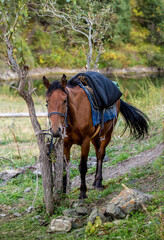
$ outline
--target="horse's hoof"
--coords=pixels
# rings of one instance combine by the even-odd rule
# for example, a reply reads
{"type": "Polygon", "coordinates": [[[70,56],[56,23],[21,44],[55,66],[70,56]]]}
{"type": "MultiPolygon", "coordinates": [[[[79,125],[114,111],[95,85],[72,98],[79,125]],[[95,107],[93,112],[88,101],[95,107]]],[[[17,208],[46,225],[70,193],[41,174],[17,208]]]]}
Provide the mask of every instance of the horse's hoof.
{"type": "Polygon", "coordinates": [[[78,199],[83,199],[87,198],[86,194],[81,194],[83,195],[80,195],[78,199]]]}
{"type": "Polygon", "coordinates": [[[103,191],[104,190],[104,186],[103,185],[101,186],[97,186],[93,187],[96,189],[94,190],[103,191]]]}
{"type": "Polygon", "coordinates": [[[96,182],[94,181],[92,185],[94,188],[96,186],[96,182]]]}

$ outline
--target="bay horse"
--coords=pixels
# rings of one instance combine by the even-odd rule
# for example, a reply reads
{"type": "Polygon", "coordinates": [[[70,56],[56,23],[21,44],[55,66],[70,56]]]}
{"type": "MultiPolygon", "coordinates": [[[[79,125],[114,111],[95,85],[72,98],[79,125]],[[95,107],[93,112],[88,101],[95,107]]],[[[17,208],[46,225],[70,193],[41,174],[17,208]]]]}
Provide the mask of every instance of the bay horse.
{"type": "MultiPolygon", "coordinates": [[[[96,154],[97,160],[97,164],[94,183],[93,181],[93,186],[98,189],[103,189],[102,180],[102,167],[103,159],[105,155],[105,150],[111,139],[112,132],[117,121],[117,118],[110,120],[104,124],[104,128],[102,132],[98,126],[93,126],[91,111],[91,106],[88,98],[86,94],[82,88],[78,85],[71,87],[67,84],[67,80],[65,75],[63,74],[61,82],[55,81],[51,83],[49,81],[46,77],[43,77],[43,85],[47,88],[46,99],[48,110],[48,116],[50,121],[51,127],[51,132],[54,137],[60,137],[63,133],[63,129],[67,130],[66,131],[66,135],[64,138],[64,154],[67,162],[70,161],[70,150],[73,144],[81,145],[81,158],[79,166],[80,176],[81,177],[80,194],[79,199],[83,199],[87,197],[86,194],[87,189],[86,184],[87,162],[90,146],[91,141],[94,146],[96,154]],[[101,138],[103,134],[103,139],[101,138]]],[[[129,127],[130,129],[130,134],[137,138],[145,137],[143,136],[148,133],[148,119],[146,115],[136,108],[120,99],[115,102],[117,114],[118,117],[120,111],[126,122],[126,128],[129,127]]]]}

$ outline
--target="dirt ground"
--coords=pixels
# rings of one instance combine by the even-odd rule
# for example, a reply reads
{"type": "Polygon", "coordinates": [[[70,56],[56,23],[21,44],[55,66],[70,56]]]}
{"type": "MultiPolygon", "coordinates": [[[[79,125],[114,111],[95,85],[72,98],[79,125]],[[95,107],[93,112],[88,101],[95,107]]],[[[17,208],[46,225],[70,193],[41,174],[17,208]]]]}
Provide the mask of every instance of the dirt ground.
{"type": "MultiPolygon", "coordinates": [[[[153,162],[156,158],[162,154],[164,147],[164,143],[160,143],[155,147],[151,149],[145,151],[135,156],[129,158],[121,162],[120,162],[116,165],[108,167],[103,167],[103,179],[105,180],[109,180],[120,176],[130,172],[132,168],[141,167],[149,163],[153,162]]],[[[94,180],[95,173],[91,173],[93,174],[87,174],[86,181],[88,186],[90,187],[94,180]]],[[[79,187],[80,185],[80,176],[76,177],[72,181],[72,188],[79,187]]]]}

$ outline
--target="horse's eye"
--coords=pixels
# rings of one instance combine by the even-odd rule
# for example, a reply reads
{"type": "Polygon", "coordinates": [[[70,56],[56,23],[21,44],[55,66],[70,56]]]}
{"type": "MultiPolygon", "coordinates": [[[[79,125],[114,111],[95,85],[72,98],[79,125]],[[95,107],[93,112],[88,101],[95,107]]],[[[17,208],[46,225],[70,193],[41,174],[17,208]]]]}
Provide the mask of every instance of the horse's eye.
{"type": "Polygon", "coordinates": [[[48,107],[48,103],[46,103],[46,107],[48,107]]]}
{"type": "Polygon", "coordinates": [[[65,103],[68,101],[65,99],[64,102],[65,103]]]}

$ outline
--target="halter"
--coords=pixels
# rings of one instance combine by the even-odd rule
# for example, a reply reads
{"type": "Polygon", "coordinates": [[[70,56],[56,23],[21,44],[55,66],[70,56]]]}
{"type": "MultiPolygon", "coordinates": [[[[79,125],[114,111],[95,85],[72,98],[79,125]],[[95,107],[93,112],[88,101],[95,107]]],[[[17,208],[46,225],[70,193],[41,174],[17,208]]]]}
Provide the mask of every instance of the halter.
{"type": "Polygon", "coordinates": [[[63,92],[65,92],[67,96],[67,100],[66,111],[65,113],[56,112],[52,112],[48,113],[48,118],[53,115],[58,115],[64,117],[65,127],[68,127],[68,110],[69,104],[68,99],[69,101],[68,97],[68,93],[65,91],[63,92]]]}

